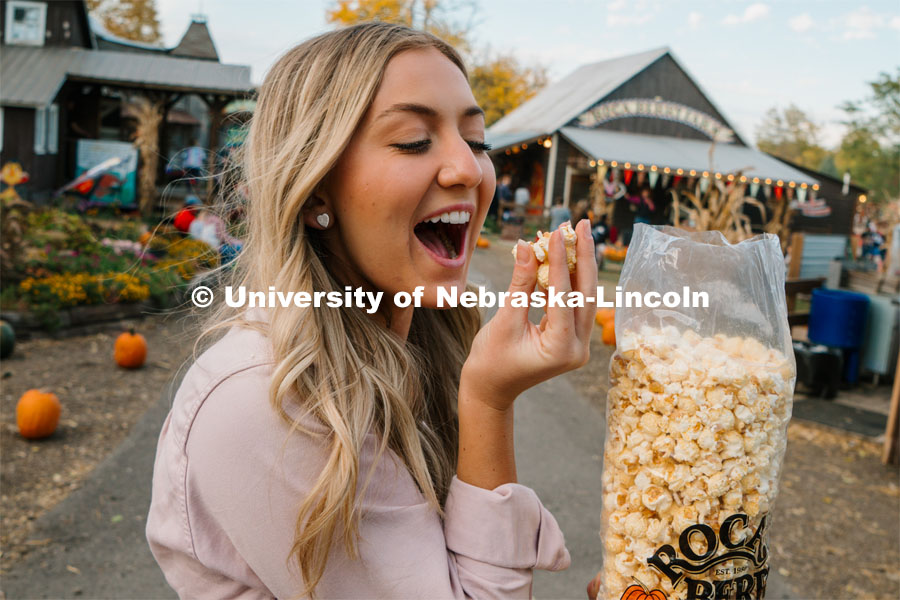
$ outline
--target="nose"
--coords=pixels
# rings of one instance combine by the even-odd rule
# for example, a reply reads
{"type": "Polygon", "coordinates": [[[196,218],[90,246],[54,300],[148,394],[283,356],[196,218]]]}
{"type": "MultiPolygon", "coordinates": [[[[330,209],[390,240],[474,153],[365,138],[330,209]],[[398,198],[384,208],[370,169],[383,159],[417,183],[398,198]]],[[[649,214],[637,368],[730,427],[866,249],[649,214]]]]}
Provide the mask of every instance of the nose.
{"type": "Polygon", "coordinates": [[[454,134],[447,143],[442,145],[442,165],[438,174],[438,183],[443,187],[450,187],[461,185],[468,190],[477,187],[482,181],[484,174],[481,166],[469,144],[459,134],[454,134]]]}

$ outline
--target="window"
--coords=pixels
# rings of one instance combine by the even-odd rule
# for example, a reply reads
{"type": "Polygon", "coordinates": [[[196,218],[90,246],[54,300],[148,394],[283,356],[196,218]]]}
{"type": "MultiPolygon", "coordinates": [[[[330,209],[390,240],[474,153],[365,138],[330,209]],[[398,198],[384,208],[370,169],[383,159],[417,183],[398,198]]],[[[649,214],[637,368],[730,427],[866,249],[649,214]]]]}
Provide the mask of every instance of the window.
{"type": "Polygon", "coordinates": [[[46,116],[47,110],[44,108],[37,108],[35,111],[34,147],[34,153],[40,155],[45,154],[46,150],[46,116]]]}
{"type": "Polygon", "coordinates": [[[47,152],[50,154],[56,154],[58,151],[58,136],[59,114],[59,107],[55,104],[51,104],[47,110],[47,123],[46,127],[47,135],[47,152]]]}
{"type": "Polygon", "coordinates": [[[46,107],[35,109],[34,150],[35,154],[56,154],[58,151],[58,141],[59,107],[55,103],[46,107]]]}
{"type": "Polygon", "coordinates": [[[47,7],[45,3],[17,0],[11,0],[7,2],[5,20],[6,26],[4,42],[8,44],[33,45],[40,46],[44,45],[47,7]]]}

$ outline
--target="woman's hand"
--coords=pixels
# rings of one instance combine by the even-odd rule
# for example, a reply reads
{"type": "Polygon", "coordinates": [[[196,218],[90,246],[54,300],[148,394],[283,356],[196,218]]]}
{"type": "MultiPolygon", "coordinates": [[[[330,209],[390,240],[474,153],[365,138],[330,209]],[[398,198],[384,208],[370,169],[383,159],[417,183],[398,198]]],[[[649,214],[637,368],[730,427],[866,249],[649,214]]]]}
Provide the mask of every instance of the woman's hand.
{"type": "MultiPolygon", "coordinates": [[[[460,390],[498,410],[504,411],[510,407],[517,396],[529,388],[553,377],[584,365],[589,357],[590,336],[596,310],[596,302],[586,303],[584,307],[548,306],[540,324],[536,325],[528,320],[528,307],[510,307],[510,297],[477,335],[461,372],[460,390]]],[[[553,232],[549,244],[549,283],[556,293],[561,292],[577,291],[585,298],[595,298],[597,283],[597,264],[588,220],[581,220],[576,227],[576,265],[574,275],[568,272],[564,242],[559,231],[553,232]]],[[[509,291],[530,294],[535,290],[538,262],[529,246],[520,240],[517,250],[517,258],[509,291]]]]}

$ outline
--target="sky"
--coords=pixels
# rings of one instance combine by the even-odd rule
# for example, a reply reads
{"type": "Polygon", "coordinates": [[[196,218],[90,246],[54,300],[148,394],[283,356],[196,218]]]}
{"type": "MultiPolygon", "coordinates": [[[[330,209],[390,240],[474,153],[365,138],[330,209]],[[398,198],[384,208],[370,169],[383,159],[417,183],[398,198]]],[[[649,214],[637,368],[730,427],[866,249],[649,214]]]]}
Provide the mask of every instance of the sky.
{"type": "MultiPolygon", "coordinates": [[[[755,143],[757,127],[768,109],[796,104],[823,127],[821,141],[828,147],[839,143],[843,130],[839,105],[844,101],[862,99],[871,93],[868,84],[884,72],[894,73],[900,64],[900,3],[896,0],[771,0],[767,2],[728,0],[473,0],[478,8],[472,20],[468,11],[454,15],[460,23],[472,22],[471,36],[476,46],[514,55],[523,63],[546,65],[551,84],[583,64],[666,46],[744,139],[755,143]]],[[[260,83],[274,60],[293,45],[332,28],[324,19],[329,0],[156,0],[165,44],[173,47],[185,32],[193,13],[205,14],[222,62],[251,66],[253,83],[260,83]]]]}

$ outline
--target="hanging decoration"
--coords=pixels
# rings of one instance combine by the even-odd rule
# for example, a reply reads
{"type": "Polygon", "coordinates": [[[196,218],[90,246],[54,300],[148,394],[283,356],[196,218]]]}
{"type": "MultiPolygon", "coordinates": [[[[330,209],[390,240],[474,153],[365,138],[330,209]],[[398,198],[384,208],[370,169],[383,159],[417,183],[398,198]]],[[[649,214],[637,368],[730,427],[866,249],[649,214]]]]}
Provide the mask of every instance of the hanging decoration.
{"type": "Polygon", "coordinates": [[[649,184],[651,188],[655,188],[657,183],[659,179],[659,175],[658,171],[651,171],[649,174],[649,184]]]}
{"type": "Polygon", "coordinates": [[[677,187],[679,183],[683,178],[682,176],[678,175],[677,175],[673,177],[672,185],[673,187],[677,187]]]}
{"type": "Polygon", "coordinates": [[[751,182],[749,188],[750,193],[749,195],[754,198],[756,198],[758,193],[759,189],[760,186],[758,182],[751,182]]]}
{"type": "Polygon", "coordinates": [[[767,184],[766,183],[763,187],[764,196],[767,201],[771,199],[772,193],[772,189],[771,185],[767,184]]]}
{"type": "Polygon", "coordinates": [[[777,186],[775,188],[775,195],[778,200],[782,200],[784,192],[783,187],[777,186]]]}
{"type": "Polygon", "coordinates": [[[624,181],[626,185],[630,185],[632,177],[633,177],[633,171],[627,168],[624,172],[624,181]]]}
{"type": "Polygon", "coordinates": [[[597,167],[597,177],[598,177],[600,181],[605,181],[608,169],[609,168],[605,165],[601,165],[597,167]]]}
{"type": "Polygon", "coordinates": [[[641,186],[643,186],[645,181],[646,181],[646,173],[643,171],[639,171],[637,174],[637,178],[636,185],[640,187],[641,186]]]}
{"type": "Polygon", "coordinates": [[[709,178],[704,177],[700,179],[700,184],[699,182],[701,193],[701,194],[705,194],[706,193],[709,186],[709,178]]]}
{"type": "Polygon", "coordinates": [[[808,189],[802,187],[797,190],[797,194],[798,200],[802,203],[806,202],[807,195],[808,189]]]}
{"type": "Polygon", "coordinates": [[[671,179],[671,175],[667,173],[664,173],[662,177],[661,186],[664,188],[668,187],[671,179]]]}

